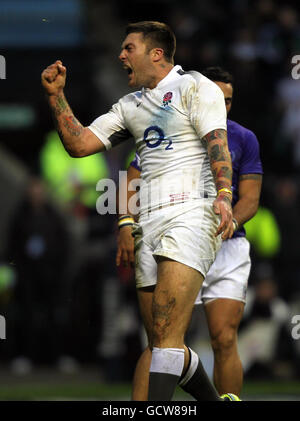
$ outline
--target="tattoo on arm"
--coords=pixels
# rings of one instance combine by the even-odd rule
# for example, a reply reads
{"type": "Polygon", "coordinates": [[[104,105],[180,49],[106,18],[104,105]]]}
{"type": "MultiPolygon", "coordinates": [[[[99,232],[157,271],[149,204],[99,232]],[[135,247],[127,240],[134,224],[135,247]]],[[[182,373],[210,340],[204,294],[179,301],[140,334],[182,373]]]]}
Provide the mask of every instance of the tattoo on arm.
{"type": "Polygon", "coordinates": [[[62,95],[55,97],[55,99],[50,102],[50,106],[52,111],[54,122],[56,129],[65,148],[70,152],[73,152],[75,144],[85,128],[81,124],[75,117],[68,103],[63,94],[62,95]]]}
{"type": "Polygon", "coordinates": [[[56,117],[57,117],[67,110],[69,108],[70,108],[67,103],[67,101],[62,97],[60,96],[56,98],[56,100],[55,105],[53,110],[56,117]]]}
{"type": "Polygon", "coordinates": [[[74,116],[75,115],[70,115],[68,116],[64,116],[63,120],[63,124],[66,129],[71,136],[80,136],[83,130],[83,127],[74,116]]]}
{"type": "Polygon", "coordinates": [[[217,129],[210,132],[205,136],[204,135],[204,139],[206,142],[208,144],[213,141],[222,138],[224,139],[226,135],[226,131],[222,129],[217,129]]]}
{"type": "Polygon", "coordinates": [[[213,168],[212,173],[213,171],[214,178],[215,180],[221,178],[225,178],[230,179],[232,174],[230,168],[227,166],[223,166],[221,167],[213,168]]]}
{"type": "Polygon", "coordinates": [[[220,146],[219,144],[216,144],[212,146],[211,151],[211,159],[214,161],[225,161],[226,159],[225,155],[224,157],[224,152],[220,146]]]}
{"type": "Polygon", "coordinates": [[[227,132],[222,129],[218,129],[210,132],[206,135],[203,139],[207,146],[207,149],[216,186],[217,190],[219,190],[222,188],[227,188],[231,189],[232,177],[231,157],[228,149],[227,140],[227,132]]]}

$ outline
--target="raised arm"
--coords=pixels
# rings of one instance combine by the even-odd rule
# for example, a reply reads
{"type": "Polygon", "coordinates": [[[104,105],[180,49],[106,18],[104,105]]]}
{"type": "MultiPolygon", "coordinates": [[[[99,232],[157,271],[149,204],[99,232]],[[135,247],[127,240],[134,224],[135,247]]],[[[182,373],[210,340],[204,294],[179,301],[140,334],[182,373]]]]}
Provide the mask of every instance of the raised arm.
{"type": "Polygon", "coordinates": [[[232,167],[230,154],[228,149],[227,138],[227,134],[226,130],[220,129],[216,129],[205,135],[203,139],[206,143],[212,171],[217,191],[217,197],[214,203],[214,212],[220,215],[221,221],[217,230],[216,235],[222,234],[222,239],[224,240],[229,238],[233,235],[232,212],[231,204],[232,196],[231,190],[232,178],[232,167]]]}
{"type": "Polygon", "coordinates": [[[94,133],[88,128],[83,126],[74,115],[64,95],[64,89],[66,81],[66,67],[63,66],[62,62],[58,60],[53,64],[47,67],[42,73],[41,77],[42,85],[46,93],[48,102],[52,113],[56,129],[65,148],[71,157],[82,157],[106,150],[104,145],[94,133]]]}

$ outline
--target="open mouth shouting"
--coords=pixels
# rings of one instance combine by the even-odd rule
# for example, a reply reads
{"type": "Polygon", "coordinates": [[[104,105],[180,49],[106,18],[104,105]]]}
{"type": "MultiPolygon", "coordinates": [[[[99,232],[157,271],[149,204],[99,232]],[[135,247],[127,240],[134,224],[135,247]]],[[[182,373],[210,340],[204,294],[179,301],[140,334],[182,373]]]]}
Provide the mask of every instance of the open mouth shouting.
{"type": "Polygon", "coordinates": [[[133,76],[133,72],[132,68],[126,65],[123,66],[123,67],[127,73],[128,74],[129,84],[132,82],[133,76]]]}

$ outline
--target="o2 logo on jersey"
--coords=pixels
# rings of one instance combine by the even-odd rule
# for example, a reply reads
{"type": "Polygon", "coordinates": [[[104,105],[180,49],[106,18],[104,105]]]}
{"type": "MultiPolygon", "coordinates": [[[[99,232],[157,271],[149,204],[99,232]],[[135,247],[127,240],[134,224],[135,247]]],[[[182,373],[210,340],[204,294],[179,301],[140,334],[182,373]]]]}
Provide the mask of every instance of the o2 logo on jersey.
{"type": "Polygon", "coordinates": [[[167,146],[166,146],[165,150],[171,150],[173,149],[172,144],[172,140],[170,139],[165,139],[165,135],[163,130],[160,127],[156,126],[150,126],[145,130],[143,139],[146,143],[147,147],[151,148],[155,148],[161,145],[162,142],[168,142],[167,146]],[[155,133],[154,137],[150,135],[151,131],[155,133]],[[154,140],[154,143],[150,143],[153,142],[154,140]]]}

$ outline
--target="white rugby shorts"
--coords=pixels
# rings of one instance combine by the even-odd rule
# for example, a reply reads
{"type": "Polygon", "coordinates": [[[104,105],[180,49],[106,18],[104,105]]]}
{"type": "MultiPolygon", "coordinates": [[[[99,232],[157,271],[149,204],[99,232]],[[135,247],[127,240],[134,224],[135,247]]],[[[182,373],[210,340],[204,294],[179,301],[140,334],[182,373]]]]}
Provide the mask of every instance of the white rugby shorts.
{"type": "Polygon", "coordinates": [[[249,256],[250,246],[248,240],[244,237],[238,237],[223,241],[223,242],[214,262],[210,268],[205,278],[196,300],[195,304],[201,304],[206,301],[218,298],[226,298],[246,302],[246,293],[251,264],[250,255],[249,256]]]}
{"type": "Polygon", "coordinates": [[[139,223],[134,226],[133,234],[135,239],[135,264],[136,284],[137,288],[145,287],[155,285],[157,281],[157,269],[156,256],[163,256],[184,264],[197,270],[205,277],[216,256],[222,241],[220,235],[216,238],[214,235],[219,224],[219,217],[213,211],[213,198],[203,198],[171,206],[167,206],[161,209],[154,210],[146,215],[141,215],[139,223]]]}

